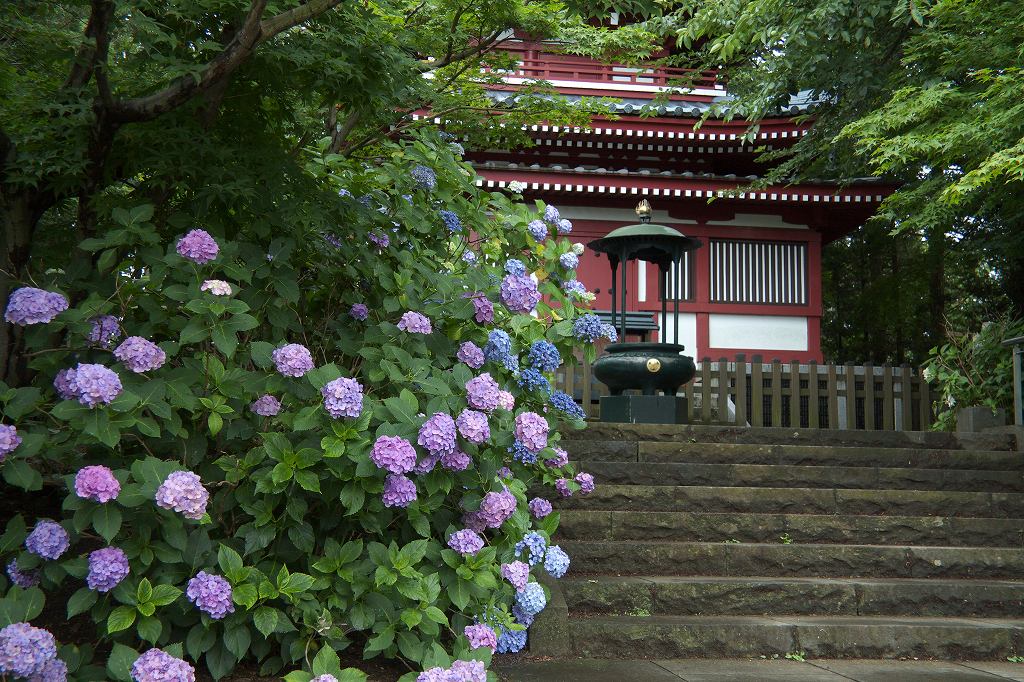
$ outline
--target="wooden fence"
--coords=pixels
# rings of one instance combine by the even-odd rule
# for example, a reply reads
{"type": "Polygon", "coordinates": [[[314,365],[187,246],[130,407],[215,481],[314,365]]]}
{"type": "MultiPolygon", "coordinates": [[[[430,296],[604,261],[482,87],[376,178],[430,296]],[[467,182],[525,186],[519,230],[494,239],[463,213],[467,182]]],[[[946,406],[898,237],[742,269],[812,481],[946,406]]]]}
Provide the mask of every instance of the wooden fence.
{"type": "MultiPolygon", "coordinates": [[[[735,362],[705,359],[698,363],[696,377],[679,391],[687,398],[692,423],[835,429],[896,430],[928,430],[933,420],[931,397],[928,384],[911,366],[835,364],[763,362],[758,355],[749,362],[740,354],[735,362]]],[[[590,418],[599,418],[599,397],[608,394],[608,388],[593,378],[589,363],[585,362],[575,367],[562,367],[556,377],[555,387],[574,396],[590,418]]]]}

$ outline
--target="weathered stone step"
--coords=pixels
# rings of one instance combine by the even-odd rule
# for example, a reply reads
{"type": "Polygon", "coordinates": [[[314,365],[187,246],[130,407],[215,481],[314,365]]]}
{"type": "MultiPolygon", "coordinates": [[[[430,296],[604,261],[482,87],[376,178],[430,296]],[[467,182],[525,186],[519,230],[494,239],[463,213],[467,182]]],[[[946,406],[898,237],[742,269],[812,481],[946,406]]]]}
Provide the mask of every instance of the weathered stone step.
{"type": "Polygon", "coordinates": [[[863,466],[856,467],[761,464],[720,464],[661,462],[630,463],[626,462],[587,462],[583,468],[594,475],[599,484],[765,487],[837,488],[854,489],[892,489],[1024,492],[1024,471],[877,467],[863,466]]]}
{"type": "Polygon", "coordinates": [[[1009,518],[1024,518],[1024,494],[976,492],[902,490],[872,490],[778,487],[659,486],[600,485],[589,496],[578,495],[559,502],[561,508],[648,511],[687,511],[893,515],[927,516],[940,515],[1009,518]]]}
{"type": "Polygon", "coordinates": [[[959,433],[936,431],[914,432],[783,428],[759,428],[728,426],[692,425],[616,424],[595,422],[588,425],[588,429],[568,433],[565,438],[595,441],[641,441],[757,444],[841,446],[857,446],[873,448],[911,448],[941,450],[989,450],[1012,451],[1018,447],[1016,436],[1011,433],[959,433]]]}
{"type": "Polygon", "coordinates": [[[1024,544],[1024,520],[1018,519],[929,516],[853,516],[793,514],[562,510],[558,539],[583,540],[663,540],[708,542],[781,543],[785,542],[802,543],[1020,547],[1024,544]]]}
{"type": "Polygon", "coordinates": [[[560,541],[561,545],[572,558],[573,575],[591,574],[610,575],[699,575],[793,577],[867,577],[1012,579],[1024,575],[1024,549],[1000,548],[811,544],[765,544],[644,541],[560,541]]]}
{"type": "Polygon", "coordinates": [[[784,444],[619,441],[609,440],[565,440],[564,444],[573,459],[585,462],[650,462],[728,464],[770,464],[812,466],[873,467],[1024,471],[1024,454],[1016,452],[983,450],[972,451],[925,448],[885,448],[865,446],[852,447],[784,444]]]}
{"type": "Polygon", "coordinates": [[[900,615],[954,617],[1024,618],[1024,583],[1007,581],[919,579],[863,579],[691,576],[614,577],[595,576],[564,579],[560,582],[570,613],[601,613],[623,615],[840,615],[853,616],[876,615],[900,615]]]}
{"type": "Polygon", "coordinates": [[[809,658],[882,658],[1003,659],[1021,650],[1024,643],[1024,621],[991,619],[863,617],[824,616],[766,617],[739,616],[655,617],[598,616],[585,618],[570,618],[565,625],[564,646],[547,646],[555,641],[549,635],[550,621],[538,621],[531,631],[531,655],[573,655],[600,658],[744,657],[781,656],[793,652],[802,652],[809,658]]]}

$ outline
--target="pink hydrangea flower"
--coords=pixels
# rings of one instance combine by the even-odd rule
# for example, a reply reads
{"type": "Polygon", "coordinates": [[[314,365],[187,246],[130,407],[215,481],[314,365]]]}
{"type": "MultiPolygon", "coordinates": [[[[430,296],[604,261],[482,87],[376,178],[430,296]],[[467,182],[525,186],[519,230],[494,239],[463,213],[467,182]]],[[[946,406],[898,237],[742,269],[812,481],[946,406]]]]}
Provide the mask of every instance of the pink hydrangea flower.
{"type": "Polygon", "coordinates": [[[77,472],[74,485],[77,496],[84,499],[88,499],[103,504],[117,498],[121,490],[121,485],[108,467],[100,465],[85,466],[77,472]]]}
{"type": "Polygon", "coordinates": [[[416,453],[412,444],[404,438],[396,436],[389,436],[383,435],[376,440],[373,446],[370,458],[378,468],[385,469],[395,474],[404,474],[412,471],[416,464],[416,453]]]}
{"type": "Polygon", "coordinates": [[[402,315],[397,327],[401,330],[411,333],[426,334],[430,334],[432,330],[431,322],[429,318],[417,312],[412,311],[408,311],[402,315]]]}
{"type": "Polygon", "coordinates": [[[187,259],[199,264],[204,264],[215,259],[219,252],[219,245],[209,233],[201,229],[193,229],[185,235],[178,241],[176,249],[178,254],[187,259]]]}
{"type": "Polygon", "coordinates": [[[523,412],[515,417],[515,436],[531,453],[541,452],[547,445],[549,426],[547,420],[539,414],[532,412],[523,412]]]}

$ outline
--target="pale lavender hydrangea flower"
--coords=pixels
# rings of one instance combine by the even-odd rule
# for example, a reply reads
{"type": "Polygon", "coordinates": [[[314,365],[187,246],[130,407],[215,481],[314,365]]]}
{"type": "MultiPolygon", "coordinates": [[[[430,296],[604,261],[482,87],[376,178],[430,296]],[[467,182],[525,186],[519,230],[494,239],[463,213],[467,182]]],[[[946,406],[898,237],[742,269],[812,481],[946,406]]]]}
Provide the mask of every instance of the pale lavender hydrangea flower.
{"type": "Polygon", "coordinates": [[[567,553],[558,546],[555,545],[548,548],[545,555],[544,563],[544,567],[548,574],[555,578],[562,578],[568,570],[570,563],[570,559],[567,553]]]}
{"type": "Polygon", "coordinates": [[[468,469],[472,460],[467,453],[457,449],[453,452],[449,453],[444,453],[440,455],[440,461],[443,467],[452,471],[462,471],[468,469]]]}
{"type": "Polygon", "coordinates": [[[486,666],[482,661],[474,660],[469,661],[459,660],[455,660],[448,671],[448,676],[444,682],[486,682],[487,678],[486,666]]]}
{"type": "Polygon", "coordinates": [[[121,485],[109,468],[101,465],[85,466],[77,472],[74,485],[77,496],[84,499],[88,499],[103,504],[117,498],[121,490],[121,485]]]}
{"type": "Polygon", "coordinates": [[[558,209],[552,205],[546,205],[543,216],[546,221],[553,224],[557,223],[560,219],[560,215],[558,209]]]}
{"type": "Polygon", "coordinates": [[[17,559],[12,559],[8,564],[6,568],[7,575],[13,584],[24,589],[27,589],[38,585],[40,581],[40,571],[37,569],[28,570],[24,571],[20,570],[17,564],[17,559]]]}
{"type": "Polygon", "coordinates": [[[212,236],[207,232],[201,229],[193,229],[178,241],[176,249],[178,254],[187,259],[199,264],[204,264],[215,259],[219,252],[219,246],[212,236]]]}
{"type": "Polygon", "coordinates": [[[453,533],[448,540],[449,547],[463,555],[475,555],[484,545],[484,540],[474,531],[467,529],[463,529],[453,533]]]}
{"type": "Polygon", "coordinates": [[[462,260],[469,265],[472,266],[476,265],[478,261],[478,256],[474,251],[466,249],[462,256],[462,260]]]}
{"type": "Polygon", "coordinates": [[[421,427],[419,431],[417,443],[431,453],[440,455],[454,453],[456,449],[456,424],[450,415],[438,412],[431,416],[421,427]]]}
{"type": "Polygon", "coordinates": [[[581,472],[576,475],[575,480],[580,487],[580,492],[585,495],[591,493],[595,488],[594,477],[588,473],[581,472]]]}
{"type": "Polygon", "coordinates": [[[28,551],[43,558],[53,560],[59,559],[67,550],[70,544],[70,537],[66,530],[58,523],[48,520],[43,520],[38,522],[30,534],[26,537],[25,546],[28,551]]]}
{"type": "Polygon", "coordinates": [[[483,352],[477,345],[471,342],[463,342],[460,346],[457,355],[457,359],[473,369],[478,369],[483,366],[485,359],[483,352]]]}
{"type": "Polygon", "coordinates": [[[562,497],[572,497],[572,491],[568,484],[568,480],[565,478],[558,478],[555,484],[555,488],[562,497]]]}
{"type": "Polygon", "coordinates": [[[568,219],[560,219],[557,223],[557,230],[559,234],[566,234],[571,233],[573,225],[568,219]]]}
{"type": "Polygon", "coordinates": [[[204,487],[199,476],[189,471],[175,471],[170,474],[160,486],[156,492],[155,499],[158,506],[175,511],[190,519],[199,520],[204,516],[209,498],[209,493],[204,487]]]}
{"type": "Polygon", "coordinates": [[[476,624],[464,627],[464,633],[468,640],[471,649],[488,647],[493,652],[497,646],[497,636],[493,629],[484,624],[476,624]]]}
{"type": "Polygon", "coordinates": [[[560,447],[557,446],[552,448],[555,455],[554,457],[546,459],[545,464],[550,467],[555,468],[565,467],[568,464],[569,458],[567,451],[560,447]]]}
{"type": "Polygon", "coordinates": [[[466,383],[467,398],[470,406],[475,409],[487,412],[493,411],[499,405],[499,386],[489,373],[484,373],[479,376],[472,379],[466,383]]]}
{"type": "Polygon", "coordinates": [[[337,678],[330,674],[324,674],[313,678],[310,682],[338,682],[337,678]]]}
{"type": "Polygon", "coordinates": [[[515,406],[515,398],[509,391],[501,390],[498,395],[498,407],[511,412],[515,406]]]}
{"type": "Polygon", "coordinates": [[[547,445],[549,425],[545,418],[535,412],[523,412],[515,417],[515,436],[532,453],[537,453],[544,449],[547,445]]]}
{"type": "Polygon", "coordinates": [[[440,459],[440,455],[434,455],[428,454],[416,464],[413,470],[414,473],[423,475],[431,472],[436,466],[440,459]]]}
{"type": "Polygon", "coordinates": [[[157,345],[139,336],[130,336],[113,351],[114,356],[126,366],[131,372],[140,373],[157,369],[166,362],[166,353],[157,345]]]}
{"type": "Polygon", "coordinates": [[[512,561],[514,562],[502,564],[500,569],[502,577],[509,581],[517,591],[524,589],[529,582],[530,566],[524,562],[520,561],[512,561]]]}
{"type": "Polygon", "coordinates": [[[284,376],[295,377],[301,377],[314,368],[312,356],[309,350],[304,345],[292,343],[277,348],[272,352],[271,356],[278,372],[284,376]]]}
{"type": "Polygon", "coordinates": [[[528,504],[528,508],[533,516],[538,519],[542,519],[552,512],[552,506],[550,502],[542,498],[533,498],[528,504]]]}
{"type": "Polygon", "coordinates": [[[74,387],[74,369],[70,368],[65,368],[58,371],[54,378],[53,385],[55,390],[60,398],[66,400],[77,398],[74,387]]]}
{"type": "Polygon", "coordinates": [[[320,389],[323,397],[325,410],[335,419],[344,417],[355,418],[361,414],[363,397],[362,386],[358,381],[348,378],[338,378],[329,382],[320,389]]]}
{"type": "Polygon", "coordinates": [[[349,315],[354,319],[361,321],[365,321],[368,317],[368,307],[362,303],[354,303],[349,310],[349,315]]]}
{"type": "Polygon", "coordinates": [[[548,226],[541,220],[533,220],[528,224],[527,229],[528,231],[535,241],[540,242],[546,239],[548,235],[548,226]]]}
{"type": "Polygon", "coordinates": [[[574,252],[567,252],[559,255],[559,261],[563,268],[570,270],[575,270],[579,264],[579,258],[574,252]]]}
{"type": "Polygon", "coordinates": [[[588,292],[585,285],[576,279],[570,279],[563,283],[562,288],[566,295],[570,297],[574,297],[581,300],[586,297],[588,292]]]}
{"type": "Polygon", "coordinates": [[[498,528],[516,511],[516,497],[506,488],[500,492],[488,492],[484,497],[477,512],[479,520],[488,528],[498,528]]]}
{"type": "Polygon", "coordinates": [[[500,289],[502,301],[512,313],[530,313],[541,299],[536,283],[529,277],[514,275],[507,275],[502,281],[500,289]]]}
{"type": "Polygon", "coordinates": [[[88,364],[80,363],[75,369],[71,383],[70,388],[81,404],[91,407],[112,402],[124,390],[117,374],[105,366],[98,364],[88,364]]]}
{"type": "Polygon", "coordinates": [[[177,658],[157,648],[152,648],[141,655],[134,663],[131,668],[131,677],[134,682],[196,682],[195,669],[185,661],[177,658]]]}
{"type": "Polygon", "coordinates": [[[400,474],[389,474],[386,476],[382,498],[383,504],[387,507],[406,507],[417,498],[417,492],[415,483],[404,475],[400,474]]]}
{"type": "Polygon", "coordinates": [[[14,451],[22,442],[22,438],[17,433],[17,428],[12,425],[0,424],[0,462],[3,462],[7,455],[14,451]]]}
{"type": "Polygon", "coordinates": [[[497,469],[496,476],[501,479],[508,479],[512,478],[513,474],[510,468],[506,466],[497,469]]]}
{"type": "Polygon", "coordinates": [[[472,443],[479,444],[484,443],[490,436],[490,430],[488,422],[487,415],[481,412],[469,409],[462,411],[456,420],[456,424],[461,436],[472,443]]]}
{"type": "Polygon", "coordinates": [[[68,308],[68,300],[61,294],[32,287],[21,287],[11,292],[5,314],[5,318],[7,322],[21,326],[51,322],[57,315],[68,308]]]}
{"type": "Polygon", "coordinates": [[[412,470],[416,465],[416,453],[412,444],[404,438],[396,436],[389,436],[383,435],[376,440],[373,446],[370,458],[378,468],[385,469],[395,474],[403,474],[412,470]]]}
{"type": "Polygon", "coordinates": [[[25,682],[66,682],[68,673],[67,664],[59,658],[53,658],[46,662],[40,672],[28,678],[25,682]]]}
{"type": "Polygon", "coordinates": [[[234,606],[232,602],[232,589],[230,583],[221,576],[201,571],[189,581],[186,591],[187,597],[195,606],[215,620],[222,619],[229,614],[234,612],[234,606]]]}
{"type": "Polygon", "coordinates": [[[89,571],[87,577],[87,586],[92,590],[105,593],[113,589],[130,574],[130,566],[126,555],[121,549],[114,547],[106,547],[90,553],[88,559],[89,571]]]}
{"type": "Polygon", "coordinates": [[[34,627],[24,622],[17,622],[0,629],[0,675],[10,675],[16,678],[29,678],[42,672],[48,662],[54,659],[57,654],[56,642],[52,634],[43,629],[34,627]]]}
{"type": "Polygon", "coordinates": [[[250,410],[259,416],[268,417],[276,416],[280,412],[282,405],[279,399],[269,394],[265,394],[253,402],[250,406],[250,410]]]}
{"type": "Polygon", "coordinates": [[[428,334],[432,332],[431,322],[429,318],[415,311],[408,311],[402,315],[397,327],[401,330],[411,333],[428,334]]]}
{"type": "Polygon", "coordinates": [[[91,343],[96,344],[108,349],[112,346],[114,341],[120,337],[121,335],[118,319],[111,315],[101,315],[91,319],[92,327],[87,336],[87,340],[91,343]]]}
{"type": "Polygon", "coordinates": [[[231,285],[227,282],[222,280],[211,279],[209,280],[205,280],[200,287],[201,291],[210,293],[211,295],[222,296],[230,296],[233,292],[231,285]]]}

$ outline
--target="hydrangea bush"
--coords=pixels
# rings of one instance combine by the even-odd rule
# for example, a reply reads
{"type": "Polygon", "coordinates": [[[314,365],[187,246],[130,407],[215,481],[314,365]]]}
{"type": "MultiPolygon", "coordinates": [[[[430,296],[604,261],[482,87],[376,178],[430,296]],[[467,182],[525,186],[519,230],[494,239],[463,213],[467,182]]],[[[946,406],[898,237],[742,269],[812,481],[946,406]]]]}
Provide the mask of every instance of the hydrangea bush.
{"type": "Polygon", "coordinates": [[[25,333],[34,382],[24,387],[0,386],[0,469],[6,486],[64,499],[51,518],[16,515],[0,539],[0,642],[48,637],[29,628],[49,598],[66,601],[67,617],[92,619],[97,637],[0,659],[0,677],[51,670],[43,679],[188,680],[204,667],[218,680],[243,660],[293,681],[362,679],[360,672],[341,669],[336,651],[355,647],[363,656],[403,657],[415,671],[407,679],[481,679],[492,652],[522,650],[529,625],[548,599],[538,575],[564,576],[571,558],[550,542],[559,520],[548,499],[592,489],[592,480],[572,470],[559,444],[562,428],[583,428],[582,413],[569,397],[543,389],[580,348],[592,358],[600,326],[580,307],[593,297],[568,294],[562,285],[574,279],[567,223],[552,206],[529,208],[475,189],[470,170],[443,141],[428,135],[394,148],[389,160],[375,167],[328,159],[314,169],[335,219],[332,225],[213,224],[185,214],[155,215],[151,205],[115,209],[105,235],[80,244],[96,256],[96,271],[85,280],[51,270],[12,295],[4,317],[25,333]]]}

